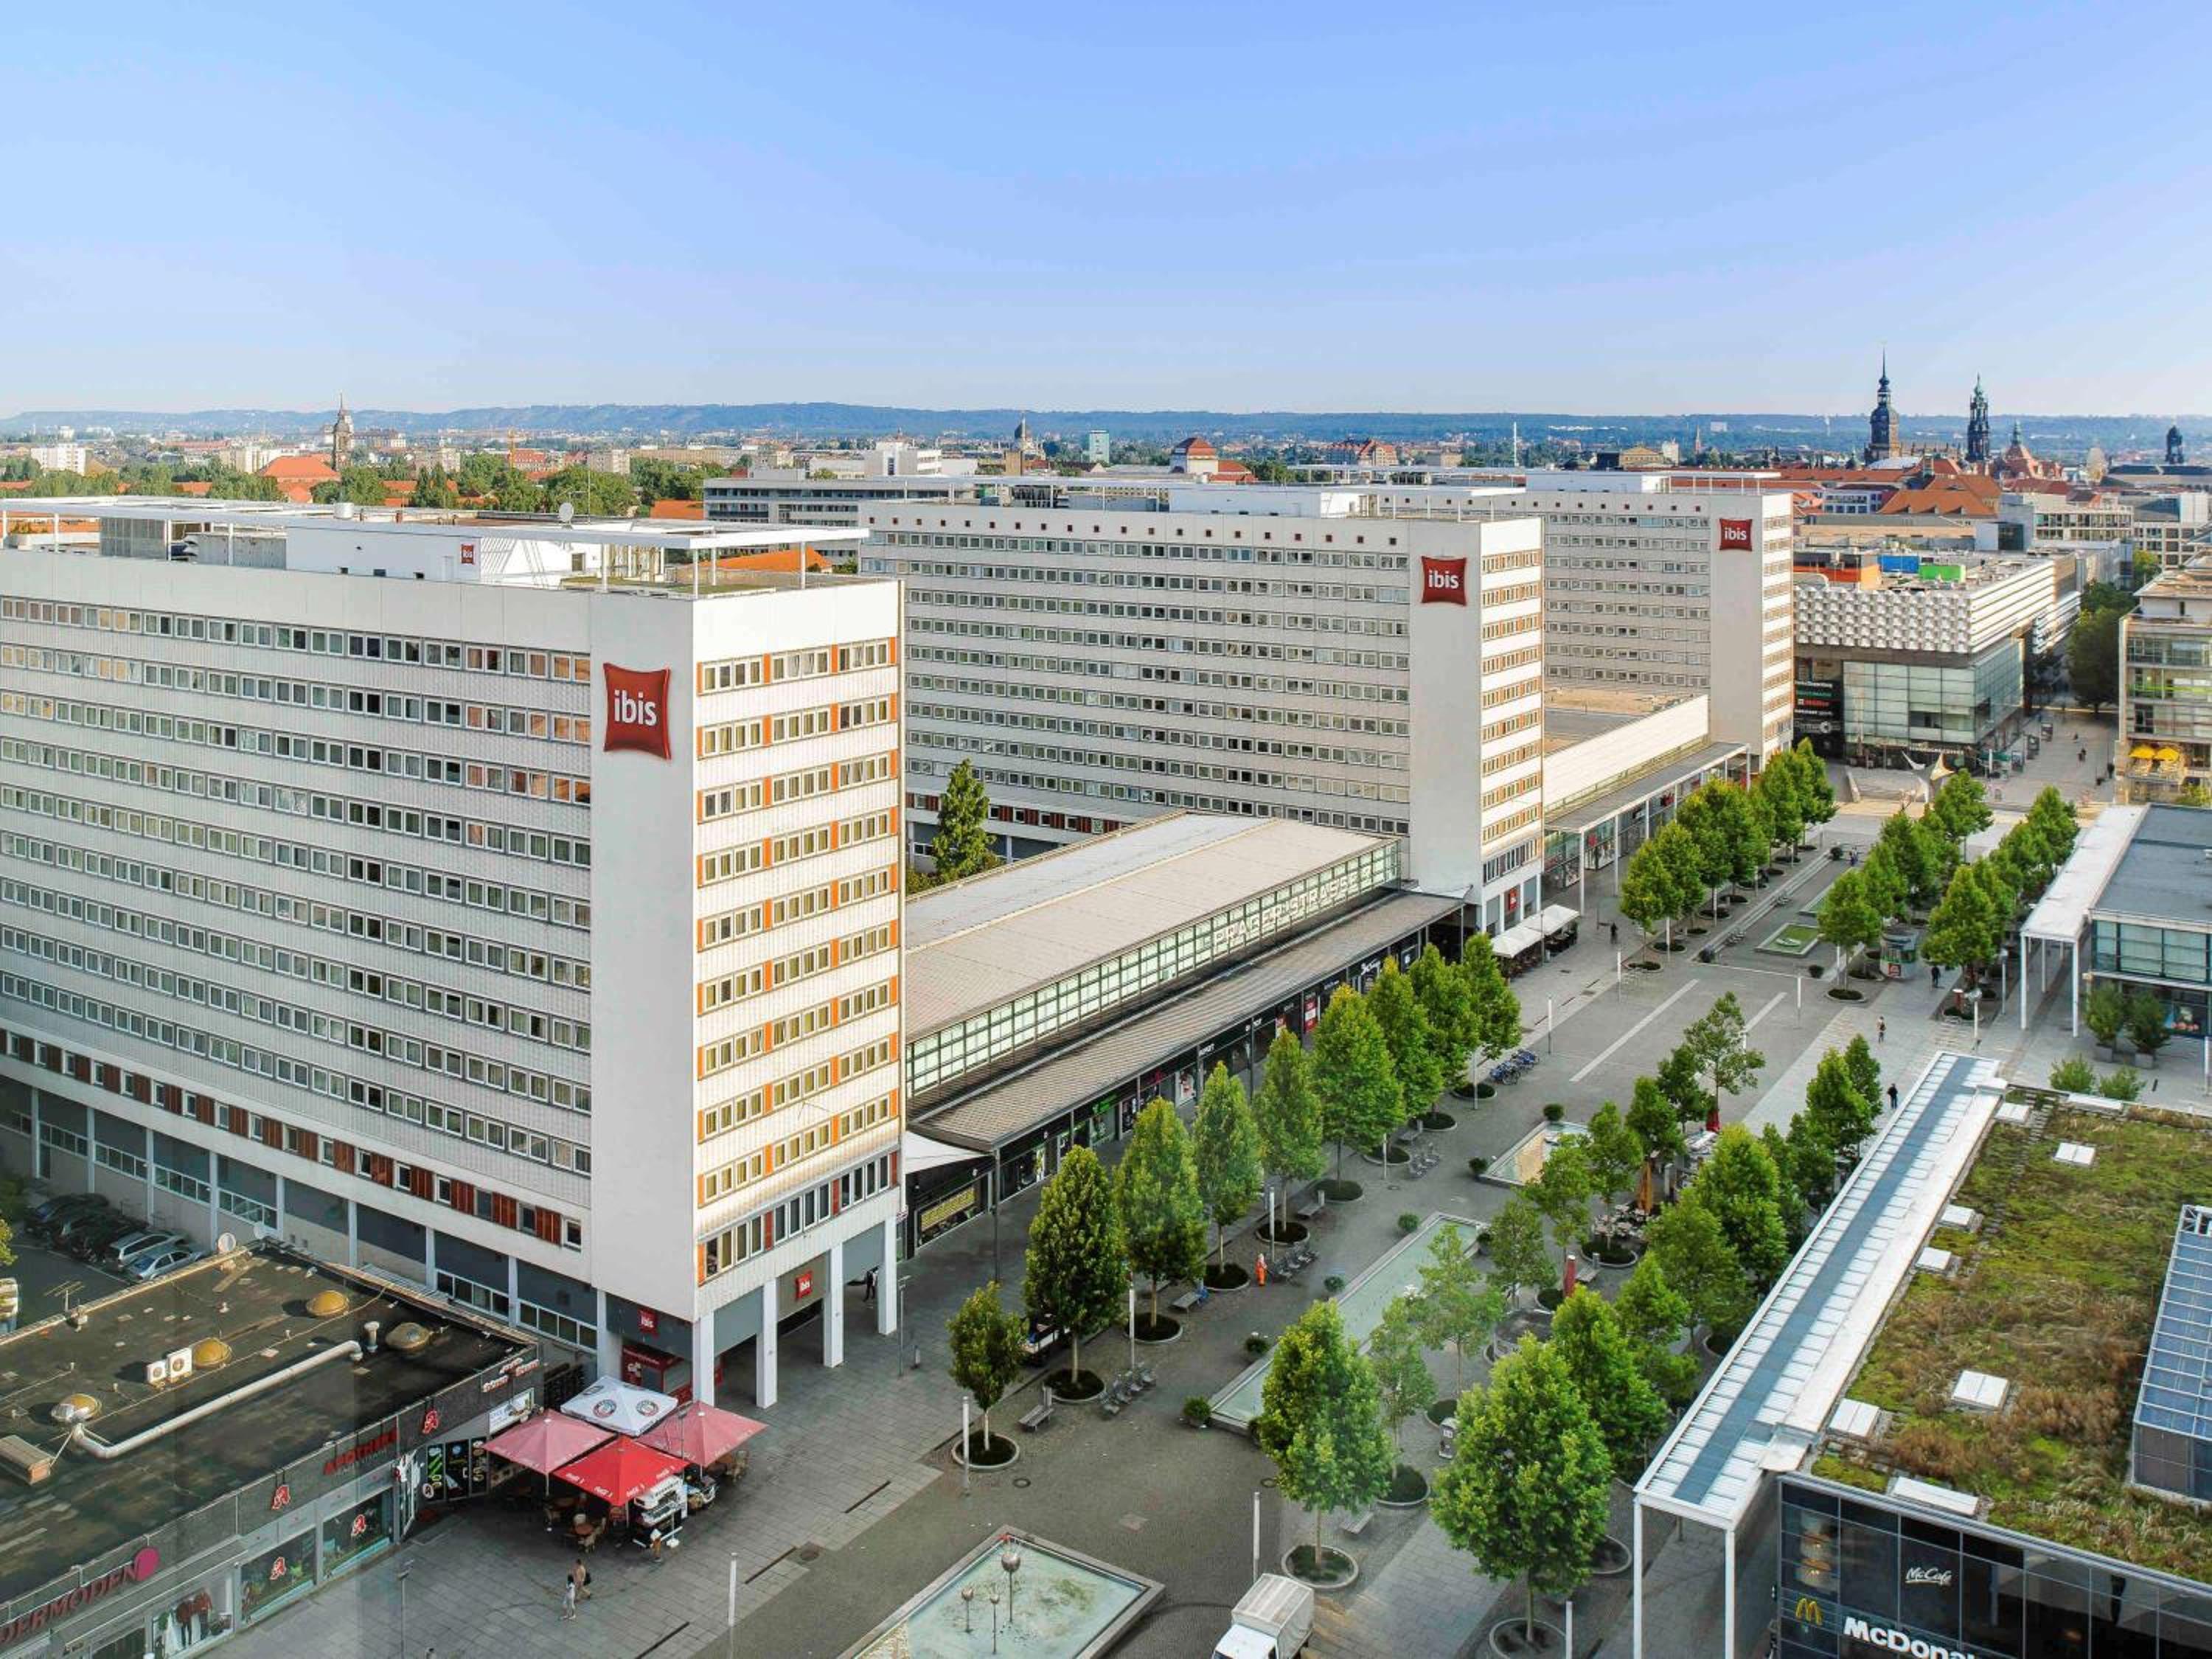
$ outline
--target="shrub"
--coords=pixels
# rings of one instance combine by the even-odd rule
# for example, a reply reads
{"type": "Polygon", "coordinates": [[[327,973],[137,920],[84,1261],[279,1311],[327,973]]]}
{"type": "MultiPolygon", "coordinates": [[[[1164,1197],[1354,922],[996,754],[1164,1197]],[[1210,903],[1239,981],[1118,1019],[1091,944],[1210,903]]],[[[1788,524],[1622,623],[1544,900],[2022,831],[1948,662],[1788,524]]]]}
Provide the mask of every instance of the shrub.
{"type": "Polygon", "coordinates": [[[1346,1282],[1341,1274],[1330,1274],[1324,1280],[1324,1287],[1328,1293],[1333,1296],[1341,1292],[1346,1282]]]}
{"type": "Polygon", "coordinates": [[[1250,1334],[1244,1339],[1243,1346],[1248,1355],[1255,1358],[1264,1354],[1270,1346],[1270,1340],[1264,1334],[1255,1332],[1250,1334]]]}
{"type": "Polygon", "coordinates": [[[1547,1103],[1542,1109],[1545,1120],[1548,1122],[1557,1124],[1563,1121],[1565,1109],[1563,1103],[1555,1102],[1547,1103]]]}
{"type": "Polygon", "coordinates": [[[1204,1396],[1194,1395],[1187,1399],[1181,1408],[1181,1414],[1186,1423],[1194,1427],[1204,1427],[1207,1425],[1212,1414],[1212,1407],[1210,1400],[1204,1396]]]}
{"type": "Polygon", "coordinates": [[[2075,1093],[2090,1093],[2097,1091],[2098,1081],[2094,1066],[2087,1058],[2078,1055],[2069,1055],[2052,1067],[2049,1080],[2051,1087],[2075,1093]]]}
{"type": "Polygon", "coordinates": [[[2124,1102],[2133,1102],[2139,1098],[2142,1091],[2143,1080],[2141,1074],[2132,1066],[2122,1066],[2108,1075],[2099,1086],[2098,1092],[2106,1098],[2124,1102]]]}
{"type": "Polygon", "coordinates": [[[1490,1165],[1490,1161],[1486,1157],[1477,1156],[1468,1158],[1468,1167],[1471,1175],[1479,1177],[1485,1174],[1490,1165]]]}
{"type": "Polygon", "coordinates": [[[1409,1235],[1418,1230],[1420,1224],[1420,1218],[1415,1212],[1407,1212],[1400,1214],[1398,1218],[1398,1225],[1401,1233],[1409,1235]]]}

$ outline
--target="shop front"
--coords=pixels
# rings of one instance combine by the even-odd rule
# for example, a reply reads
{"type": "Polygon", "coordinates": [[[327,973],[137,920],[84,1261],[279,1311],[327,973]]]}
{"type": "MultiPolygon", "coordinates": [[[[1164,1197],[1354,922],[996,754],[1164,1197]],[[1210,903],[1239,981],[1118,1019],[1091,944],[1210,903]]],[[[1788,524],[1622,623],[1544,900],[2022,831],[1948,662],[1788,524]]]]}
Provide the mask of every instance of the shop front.
{"type": "Polygon", "coordinates": [[[2212,1588],[1972,1522],[1918,1510],[1861,1490],[1793,1475],[1782,1480],[1777,1607],[1781,1659],[2212,1659],[2212,1588]]]}

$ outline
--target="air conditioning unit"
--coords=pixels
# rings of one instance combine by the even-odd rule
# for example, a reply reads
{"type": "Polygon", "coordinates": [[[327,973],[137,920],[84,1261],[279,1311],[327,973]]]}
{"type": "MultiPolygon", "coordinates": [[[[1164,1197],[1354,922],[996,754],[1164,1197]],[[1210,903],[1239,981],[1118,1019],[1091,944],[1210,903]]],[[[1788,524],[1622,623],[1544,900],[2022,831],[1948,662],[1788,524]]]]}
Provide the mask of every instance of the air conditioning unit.
{"type": "Polygon", "coordinates": [[[169,1360],[165,1357],[147,1362],[144,1368],[143,1381],[149,1386],[162,1386],[169,1381],[169,1360]]]}
{"type": "Polygon", "coordinates": [[[165,1360],[169,1382],[173,1383],[184,1382],[194,1370],[192,1348],[186,1346],[167,1354],[165,1360]]]}

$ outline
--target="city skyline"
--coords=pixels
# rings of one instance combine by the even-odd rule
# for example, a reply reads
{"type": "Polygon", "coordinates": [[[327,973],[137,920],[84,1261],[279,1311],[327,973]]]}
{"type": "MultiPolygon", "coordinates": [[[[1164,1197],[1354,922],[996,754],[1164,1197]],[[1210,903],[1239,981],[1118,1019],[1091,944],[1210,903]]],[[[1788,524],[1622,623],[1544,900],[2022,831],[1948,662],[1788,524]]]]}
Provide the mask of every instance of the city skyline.
{"type": "Polygon", "coordinates": [[[2177,7],[2136,9],[2161,52],[2070,58],[2069,103],[2129,112],[2120,125],[2022,121],[2018,100],[2065,20],[1970,8],[1956,21],[1973,55],[1927,53],[1911,13],[1863,11],[1841,52],[1820,19],[1687,17],[1656,36],[1628,10],[1595,9],[1569,41],[1534,15],[1349,18],[1313,9],[1223,15],[1195,35],[1163,9],[1126,13],[1105,40],[1079,19],[980,20],[963,32],[884,10],[824,37],[799,22],[677,9],[659,37],[611,37],[586,15],[494,9],[451,19],[439,52],[294,16],[258,33],[250,67],[171,15],[129,3],[97,22],[27,21],[15,148],[33,175],[144,180],[144,129],[81,119],[93,85],[111,106],[195,111],[175,159],[185,207],[74,217],[0,255],[17,308],[5,407],[322,404],[335,386],[379,387],[383,405],[839,397],[951,406],[1182,404],[1419,410],[1764,408],[1860,416],[1884,344],[1907,413],[1960,404],[1978,373],[2014,408],[2115,413],[2199,408],[2212,351],[2187,203],[2203,178],[2185,69],[2212,24],[2177,7]]]}

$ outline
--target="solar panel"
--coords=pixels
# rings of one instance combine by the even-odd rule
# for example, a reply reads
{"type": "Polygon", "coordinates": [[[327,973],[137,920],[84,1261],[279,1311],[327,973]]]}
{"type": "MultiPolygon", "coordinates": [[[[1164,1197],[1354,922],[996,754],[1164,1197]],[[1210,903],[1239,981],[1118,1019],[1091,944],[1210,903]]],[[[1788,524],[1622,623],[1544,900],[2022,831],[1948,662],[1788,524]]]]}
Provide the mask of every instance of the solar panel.
{"type": "MultiPolygon", "coordinates": [[[[2137,1434],[2148,1428],[2212,1444],[2212,1206],[2191,1205],[2180,1211],[2172,1252],[2154,1328],[2134,1419],[2137,1434]]],[[[2151,1462],[2138,1455],[2138,1479],[2148,1474],[2151,1462]]]]}

